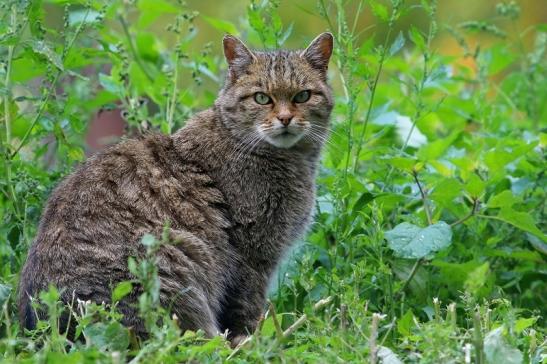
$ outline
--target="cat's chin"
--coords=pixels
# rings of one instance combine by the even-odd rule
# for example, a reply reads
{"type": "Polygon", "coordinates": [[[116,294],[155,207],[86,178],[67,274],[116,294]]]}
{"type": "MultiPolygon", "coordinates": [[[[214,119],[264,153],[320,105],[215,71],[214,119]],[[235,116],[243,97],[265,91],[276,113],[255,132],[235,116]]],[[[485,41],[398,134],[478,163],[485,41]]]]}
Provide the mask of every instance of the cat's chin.
{"type": "Polygon", "coordinates": [[[274,136],[266,136],[265,139],[268,143],[278,148],[287,149],[293,147],[303,136],[303,134],[284,133],[274,136]]]}

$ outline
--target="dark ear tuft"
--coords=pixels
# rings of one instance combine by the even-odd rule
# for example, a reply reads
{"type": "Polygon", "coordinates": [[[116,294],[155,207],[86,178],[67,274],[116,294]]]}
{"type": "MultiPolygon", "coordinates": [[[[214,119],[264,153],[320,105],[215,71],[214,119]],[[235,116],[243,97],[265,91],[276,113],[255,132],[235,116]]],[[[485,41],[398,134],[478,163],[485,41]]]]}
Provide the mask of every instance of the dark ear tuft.
{"type": "Polygon", "coordinates": [[[332,54],[333,46],[333,35],[328,32],[324,32],[315,38],[306,49],[302,52],[302,56],[309,62],[311,66],[320,71],[326,73],[328,66],[329,61],[332,54]]]}
{"type": "Polygon", "coordinates": [[[233,79],[237,78],[241,73],[245,71],[245,68],[253,62],[256,58],[252,52],[248,49],[242,41],[232,35],[226,34],[223,39],[223,44],[224,54],[229,66],[230,77],[233,79]]]}

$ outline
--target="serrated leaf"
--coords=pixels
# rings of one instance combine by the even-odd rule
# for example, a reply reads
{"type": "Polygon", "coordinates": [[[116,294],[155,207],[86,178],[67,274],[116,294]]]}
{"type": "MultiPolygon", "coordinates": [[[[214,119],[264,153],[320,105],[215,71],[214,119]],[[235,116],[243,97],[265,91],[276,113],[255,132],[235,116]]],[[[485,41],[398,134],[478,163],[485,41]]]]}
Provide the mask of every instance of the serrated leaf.
{"type": "Polygon", "coordinates": [[[524,318],[518,319],[515,323],[515,331],[519,334],[523,332],[526,329],[534,325],[536,322],[538,318],[536,317],[533,317],[529,318],[524,318]]]}
{"type": "Polygon", "coordinates": [[[419,259],[449,246],[452,238],[452,232],[450,226],[444,222],[441,221],[425,228],[421,228],[415,225],[405,222],[398,225],[392,230],[385,232],[385,237],[388,242],[388,246],[393,250],[396,256],[409,259],[419,259]]]}
{"type": "Polygon", "coordinates": [[[520,199],[514,196],[514,194],[509,190],[505,190],[500,193],[492,197],[488,200],[487,206],[490,208],[511,207],[512,206],[516,203],[520,202],[520,199]]]}
{"type": "Polygon", "coordinates": [[[504,328],[503,326],[489,332],[486,336],[484,342],[484,351],[487,363],[492,364],[519,364],[523,362],[523,355],[518,349],[511,346],[507,343],[503,334],[504,328]]]}
{"type": "Polygon", "coordinates": [[[392,56],[395,54],[404,47],[405,42],[405,38],[402,32],[399,32],[399,33],[394,41],[390,47],[389,52],[390,56],[392,56]]]}
{"type": "Polygon", "coordinates": [[[89,345],[94,346],[102,350],[117,351],[125,350],[129,345],[129,337],[128,330],[121,324],[117,322],[113,322],[107,325],[107,324],[101,322],[97,322],[85,328],[83,332],[89,345]]]}
{"type": "Polygon", "coordinates": [[[497,217],[498,219],[510,224],[520,229],[530,233],[536,236],[544,241],[547,241],[547,236],[537,227],[535,222],[533,218],[529,213],[516,211],[509,207],[505,207],[500,210],[497,217]]]}
{"type": "Polygon", "coordinates": [[[47,60],[60,70],[64,71],[63,63],[60,56],[56,53],[53,50],[45,41],[37,40],[32,40],[28,42],[31,50],[35,53],[45,57],[47,60]]]}

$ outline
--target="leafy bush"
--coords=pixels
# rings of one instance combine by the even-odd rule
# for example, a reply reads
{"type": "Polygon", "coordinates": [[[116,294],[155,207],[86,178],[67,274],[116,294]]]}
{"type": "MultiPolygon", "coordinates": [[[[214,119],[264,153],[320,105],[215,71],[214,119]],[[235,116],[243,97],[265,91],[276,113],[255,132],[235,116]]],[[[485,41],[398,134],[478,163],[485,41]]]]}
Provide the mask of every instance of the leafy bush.
{"type": "MultiPolygon", "coordinates": [[[[0,328],[0,352],[6,362],[167,362],[236,360],[240,362],[314,362],[545,363],[546,268],[545,201],[545,162],[547,106],[546,58],[547,24],[516,31],[521,8],[515,2],[497,3],[493,17],[454,24],[438,24],[436,1],[318,1],[314,13],[337,38],[330,73],[337,96],[330,139],[322,158],[315,225],[309,235],[290,252],[271,289],[272,304],[256,333],[242,346],[232,351],[222,337],[206,340],[201,333],[181,333],[176,322],[158,307],[154,251],[160,243],[149,237],[142,238],[150,253],[144,261],[131,261],[131,270],[146,289],[139,303],[152,335],[142,342],[120,324],[116,307],[78,301],[74,314],[80,340],[72,342],[55,328],[62,308],[54,286],[40,296],[49,308],[50,319],[25,334],[16,321],[15,289],[19,272],[34,235],[40,214],[50,190],[85,156],[85,133],[90,119],[99,110],[121,110],[131,134],[147,128],[166,133],[179,129],[194,111],[211,105],[221,84],[224,62],[217,49],[224,31],[242,35],[254,47],[279,48],[292,39],[311,38],[315,34],[298,34],[282,20],[279,1],[251,1],[239,24],[198,13],[180,1],[154,0],[122,1],[5,0],[0,5],[0,92],[3,127],[1,131],[0,232],[0,302],[3,318],[0,328]],[[459,56],[444,55],[433,46],[440,34],[449,36],[461,46],[459,56]],[[360,14],[373,14],[384,32],[358,27],[360,14]],[[196,42],[199,24],[215,28],[214,43],[196,42]],[[64,14],[60,26],[47,20],[54,13],[64,14]],[[482,34],[488,38],[484,45],[469,40],[482,34]],[[154,30],[159,23],[168,24],[164,32],[154,30]],[[429,19],[425,27],[411,19],[429,19]],[[511,37],[503,30],[508,23],[512,28],[511,37]],[[532,38],[530,47],[523,40],[532,38]]],[[[132,282],[123,282],[113,291],[113,303],[128,293],[132,282]]]]}

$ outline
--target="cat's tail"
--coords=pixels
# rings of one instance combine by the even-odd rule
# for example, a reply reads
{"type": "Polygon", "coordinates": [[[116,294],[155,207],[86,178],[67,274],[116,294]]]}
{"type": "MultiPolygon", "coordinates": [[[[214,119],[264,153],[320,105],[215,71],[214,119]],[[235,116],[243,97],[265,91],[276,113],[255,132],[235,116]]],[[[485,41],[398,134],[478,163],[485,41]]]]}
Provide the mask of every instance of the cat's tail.
{"type": "Polygon", "coordinates": [[[33,282],[28,280],[25,273],[25,270],[22,271],[19,287],[18,300],[19,320],[22,328],[29,330],[34,330],[36,327],[38,319],[38,313],[33,309],[32,304],[32,299],[31,297],[35,294],[35,290],[33,288],[33,282]]]}

